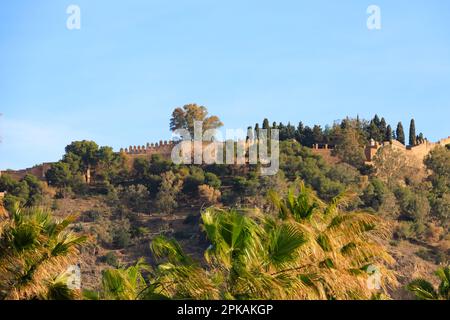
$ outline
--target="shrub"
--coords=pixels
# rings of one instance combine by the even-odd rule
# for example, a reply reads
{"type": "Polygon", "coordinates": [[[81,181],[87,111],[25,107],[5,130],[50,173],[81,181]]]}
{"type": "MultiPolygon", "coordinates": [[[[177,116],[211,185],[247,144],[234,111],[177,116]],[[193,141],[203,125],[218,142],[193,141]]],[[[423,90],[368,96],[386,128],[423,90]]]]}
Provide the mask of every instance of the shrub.
{"type": "Polygon", "coordinates": [[[198,214],[193,214],[191,213],[184,219],[183,224],[194,225],[199,224],[200,219],[200,215],[198,214]]]}
{"type": "Polygon", "coordinates": [[[430,206],[428,200],[424,194],[417,194],[413,192],[411,188],[399,188],[394,192],[400,204],[401,215],[401,219],[412,221],[422,221],[429,215],[430,211],[430,206]]]}
{"type": "Polygon", "coordinates": [[[171,214],[173,211],[178,205],[176,198],[182,187],[183,182],[176,177],[173,172],[169,171],[162,175],[162,180],[160,189],[157,195],[156,201],[156,205],[157,209],[163,213],[171,214]]]}
{"type": "Polygon", "coordinates": [[[113,232],[113,244],[115,248],[120,249],[125,248],[130,245],[131,240],[131,236],[129,232],[129,231],[124,228],[118,227],[113,232]]]}
{"type": "Polygon", "coordinates": [[[144,237],[150,234],[150,229],[146,227],[142,227],[142,226],[134,229],[134,235],[137,237],[144,237]]]}
{"type": "Polygon", "coordinates": [[[102,215],[99,211],[95,210],[89,210],[85,212],[84,213],[82,217],[83,221],[88,222],[97,222],[102,216],[102,215]]]}
{"type": "Polygon", "coordinates": [[[184,180],[184,184],[183,191],[186,193],[195,194],[198,190],[198,186],[199,186],[205,183],[205,175],[202,169],[197,167],[191,167],[190,169],[191,173],[184,180]]]}
{"type": "Polygon", "coordinates": [[[198,188],[199,195],[202,202],[203,203],[207,205],[213,205],[218,203],[220,199],[221,194],[219,190],[217,190],[212,187],[208,185],[200,185],[198,188]]]}
{"type": "Polygon", "coordinates": [[[111,266],[116,268],[119,267],[119,261],[118,257],[115,252],[111,252],[113,251],[109,252],[105,255],[102,257],[101,261],[111,266]]]}
{"type": "Polygon", "coordinates": [[[147,210],[150,197],[150,194],[147,188],[143,185],[132,185],[124,188],[122,187],[119,188],[119,197],[124,205],[125,205],[132,210],[138,212],[143,212],[147,210]]]}
{"type": "Polygon", "coordinates": [[[213,173],[207,172],[205,175],[205,183],[211,187],[212,187],[215,189],[219,189],[222,183],[220,179],[213,173]]]}
{"type": "Polygon", "coordinates": [[[414,227],[412,222],[401,221],[395,229],[394,234],[394,238],[396,239],[405,240],[409,238],[412,238],[414,234],[414,227]]]}

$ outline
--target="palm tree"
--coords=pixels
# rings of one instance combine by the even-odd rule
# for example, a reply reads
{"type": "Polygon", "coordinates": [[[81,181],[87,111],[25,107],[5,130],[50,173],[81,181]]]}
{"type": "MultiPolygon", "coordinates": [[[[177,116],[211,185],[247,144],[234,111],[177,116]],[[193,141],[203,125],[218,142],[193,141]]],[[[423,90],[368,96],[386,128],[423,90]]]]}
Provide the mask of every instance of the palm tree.
{"type": "Polygon", "coordinates": [[[48,210],[37,208],[21,209],[16,208],[11,216],[0,220],[0,299],[39,299],[66,298],[76,298],[76,292],[72,292],[64,282],[65,276],[64,272],[68,267],[76,262],[77,246],[85,241],[85,237],[78,237],[66,229],[76,218],[72,215],[61,221],[56,221],[48,210]]]}
{"type": "Polygon", "coordinates": [[[149,271],[150,267],[144,263],[143,259],[140,259],[135,265],[128,268],[108,269],[103,271],[102,276],[102,292],[86,291],[83,294],[86,299],[97,300],[101,299],[108,300],[136,300],[147,287],[147,283],[143,275],[143,271],[149,271]]]}
{"type": "Polygon", "coordinates": [[[426,280],[422,279],[416,279],[411,282],[407,287],[407,289],[415,294],[418,299],[423,300],[450,300],[450,268],[449,266],[438,269],[434,274],[439,278],[441,282],[438,288],[436,290],[431,283],[426,280]]]}
{"type": "Polygon", "coordinates": [[[340,209],[348,201],[349,195],[339,196],[327,205],[320,201],[311,190],[300,184],[298,192],[291,191],[284,200],[272,193],[275,215],[262,214],[255,210],[246,211],[209,209],[202,214],[202,226],[211,244],[205,253],[204,268],[186,255],[176,241],[159,237],[152,242],[151,249],[156,257],[166,260],[156,268],[151,284],[152,292],[164,297],[182,299],[363,299],[380,296],[380,292],[369,289],[366,280],[371,276],[365,271],[376,268],[383,276],[380,285],[385,293],[388,284],[396,285],[395,277],[383,266],[393,261],[381,245],[376,244],[375,237],[386,236],[389,230],[377,217],[360,212],[342,213],[340,209]]]}
{"type": "Polygon", "coordinates": [[[276,193],[272,193],[271,197],[279,217],[283,221],[288,221],[300,229],[308,240],[305,246],[300,247],[300,259],[296,260],[293,268],[287,271],[300,270],[304,273],[313,274],[316,280],[311,282],[321,287],[321,293],[317,298],[338,299],[365,299],[381,293],[368,289],[367,280],[369,271],[375,270],[385,279],[378,284],[385,294],[389,286],[396,286],[397,282],[393,273],[388,270],[385,265],[395,262],[382,245],[378,244],[378,239],[386,239],[389,235],[389,226],[381,219],[373,215],[362,212],[343,212],[341,209],[346,207],[354,195],[350,193],[341,194],[327,204],[318,199],[314,192],[303,184],[299,182],[297,194],[292,188],[285,199],[281,199],[276,193]]]}

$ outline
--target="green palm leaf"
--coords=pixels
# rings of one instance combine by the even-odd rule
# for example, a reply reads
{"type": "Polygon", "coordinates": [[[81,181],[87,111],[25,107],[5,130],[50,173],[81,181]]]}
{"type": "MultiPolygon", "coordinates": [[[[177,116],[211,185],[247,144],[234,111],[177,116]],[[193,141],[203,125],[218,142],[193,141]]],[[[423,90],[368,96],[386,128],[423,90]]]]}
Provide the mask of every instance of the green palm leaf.
{"type": "Polygon", "coordinates": [[[408,284],[407,289],[415,294],[419,299],[424,300],[434,300],[438,299],[438,296],[431,283],[423,279],[417,279],[412,281],[412,282],[408,284]]]}

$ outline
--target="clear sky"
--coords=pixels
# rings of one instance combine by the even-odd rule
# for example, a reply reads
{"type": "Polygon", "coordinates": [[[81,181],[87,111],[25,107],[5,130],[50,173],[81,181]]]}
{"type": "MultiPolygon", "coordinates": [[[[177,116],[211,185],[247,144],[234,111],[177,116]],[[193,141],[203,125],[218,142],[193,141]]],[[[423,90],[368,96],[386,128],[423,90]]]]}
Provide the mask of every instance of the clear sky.
{"type": "Polygon", "coordinates": [[[371,118],[376,112],[392,124],[402,121],[407,132],[410,118],[415,117],[417,131],[423,131],[431,141],[450,135],[450,1],[446,0],[340,0],[316,0],[312,1],[286,0],[107,0],[15,0],[2,2],[0,8],[0,114],[0,169],[28,167],[42,162],[59,160],[67,144],[74,140],[88,139],[116,148],[170,139],[169,120],[173,108],[189,103],[201,104],[220,117],[228,129],[244,128],[266,117],[271,121],[315,123],[324,125],[349,115],[371,118]],[[373,3],[381,8],[382,30],[368,30],[366,9],[373,3]],[[66,9],[71,3],[81,7],[81,30],[68,30],[66,9]]]}

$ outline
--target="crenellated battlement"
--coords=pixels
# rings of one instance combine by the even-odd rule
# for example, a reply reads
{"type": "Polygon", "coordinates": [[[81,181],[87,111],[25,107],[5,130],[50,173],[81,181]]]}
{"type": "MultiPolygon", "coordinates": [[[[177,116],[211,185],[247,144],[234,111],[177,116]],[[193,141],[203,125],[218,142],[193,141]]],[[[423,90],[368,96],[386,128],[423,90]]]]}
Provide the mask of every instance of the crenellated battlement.
{"type": "Polygon", "coordinates": [[[120,153],[124,153],[130,155],[142,155],[161,154],[165,154],[171,151],[174,145],[174,141],[162,141],[162,140],[158,143],[148,143],[145,145],[140,146],[140,145],[129,146],[128,148],[122,148],[120,149],[120,153]]]}

